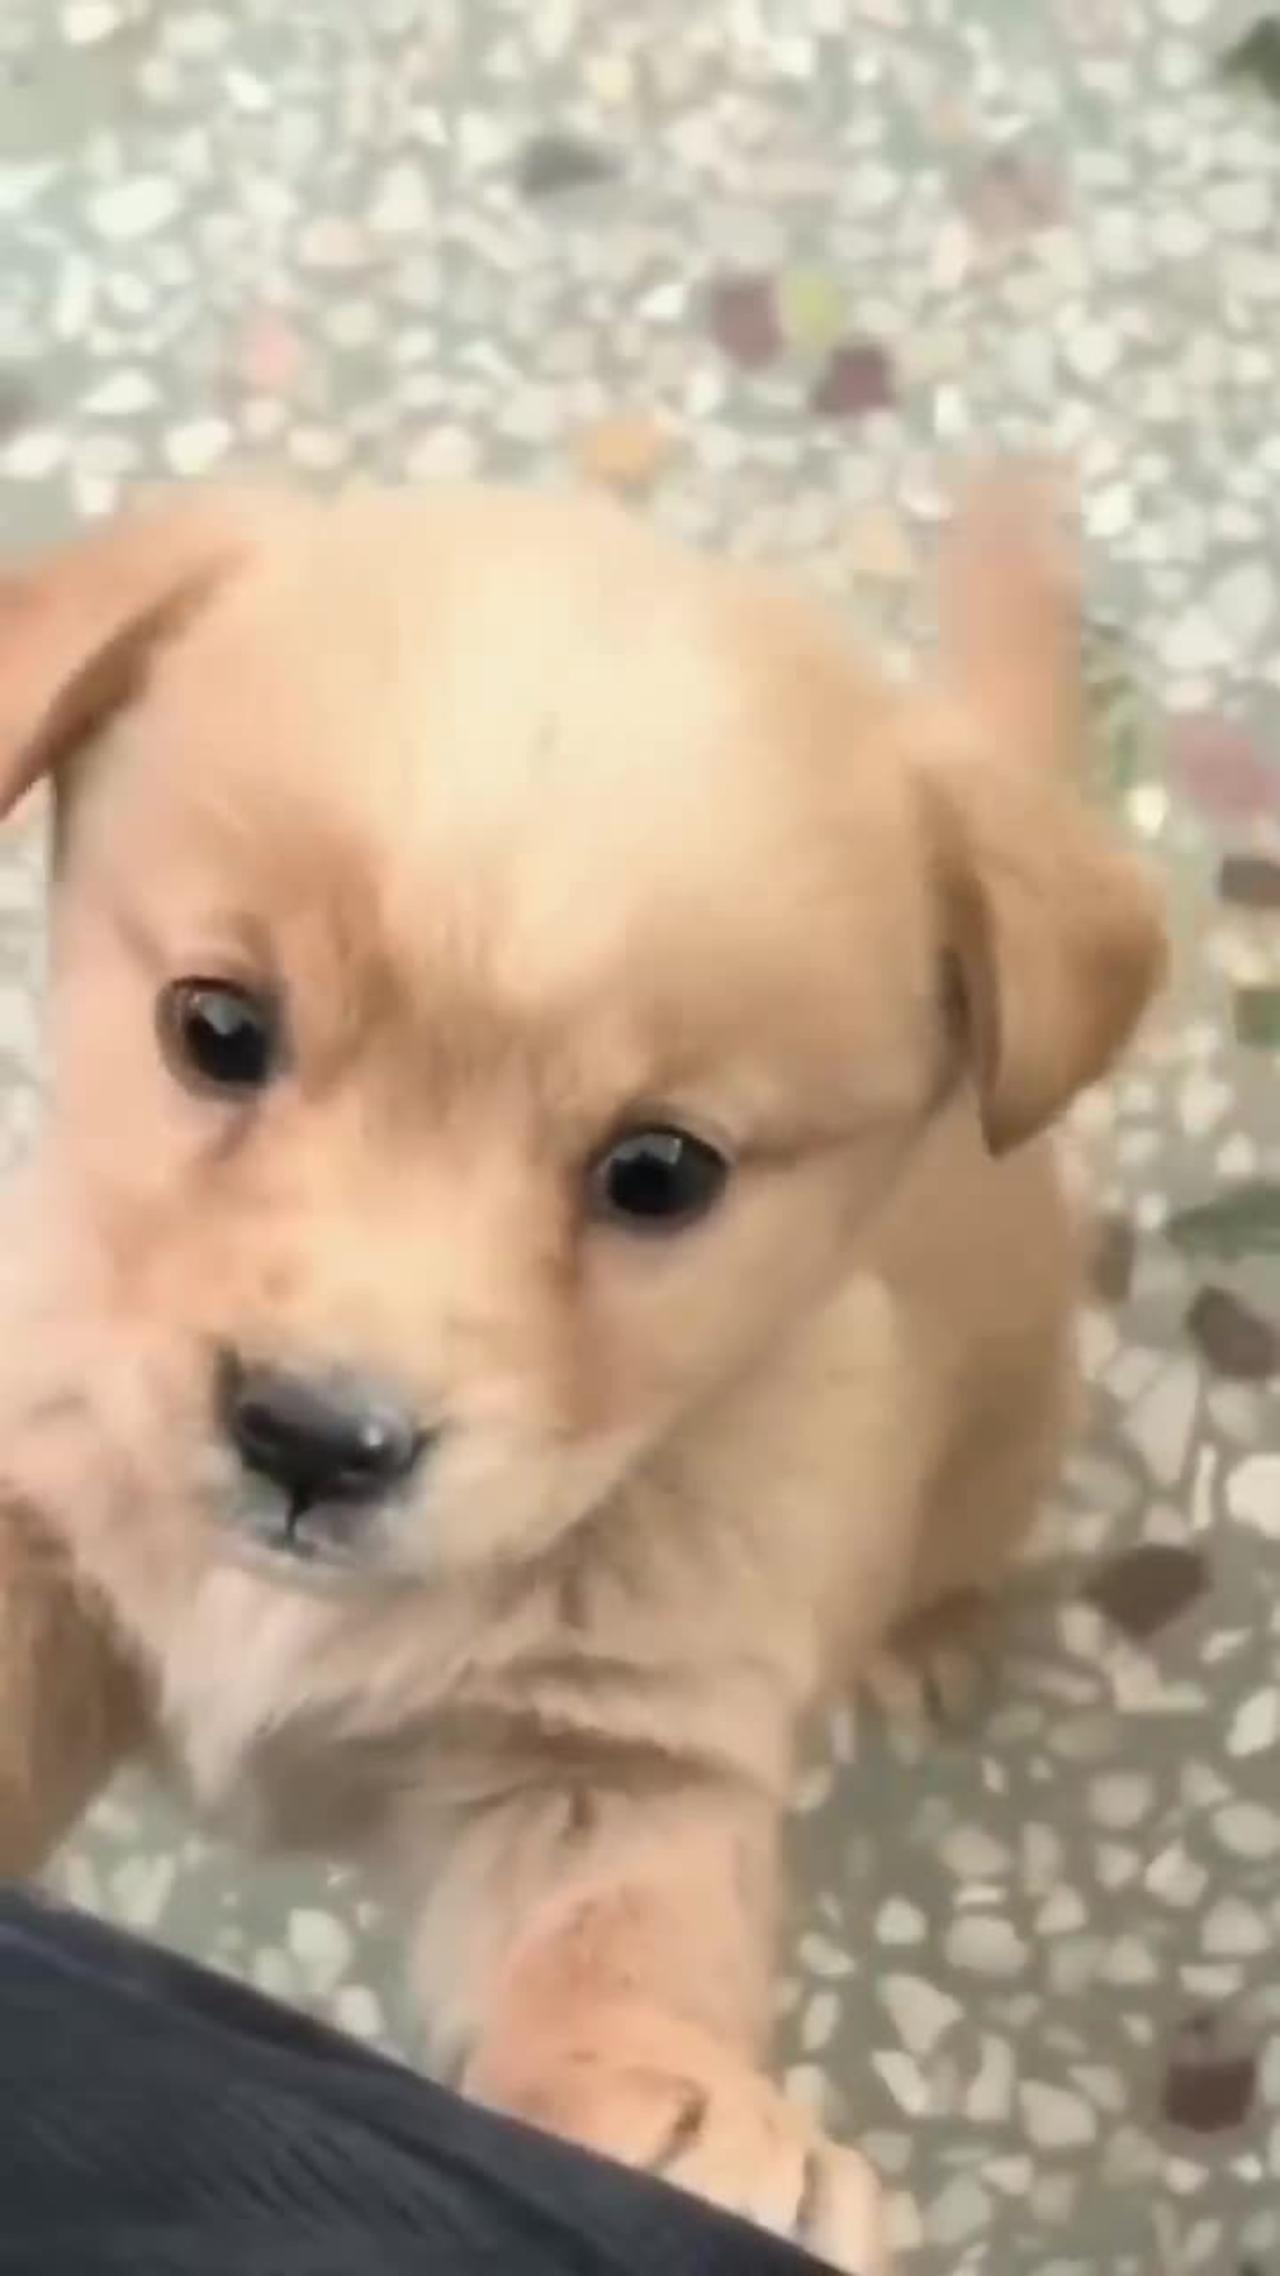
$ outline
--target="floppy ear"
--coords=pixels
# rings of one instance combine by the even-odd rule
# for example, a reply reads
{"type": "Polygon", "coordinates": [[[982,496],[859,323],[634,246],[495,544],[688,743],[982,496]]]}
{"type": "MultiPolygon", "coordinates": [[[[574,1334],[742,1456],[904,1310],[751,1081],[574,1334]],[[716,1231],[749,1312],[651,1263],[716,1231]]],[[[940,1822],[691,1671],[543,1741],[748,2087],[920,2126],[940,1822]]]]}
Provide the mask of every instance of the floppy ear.
{"type": "Polygon", "coordinates": [[[1049,1123],[1077,1092],[1101,1076],[1127,1040],[1165,972],[1166,946],[1157,895],[1141,865],[1121,847],[1083,791],[1089,731],[1079,649],[1078,580],[1074,555],[1042,482],[1027,471],[1008,470],[979,485],[956,520],[944,568],[942,631],[945,697],[923,755],[926,813],[936,859],[944,951],[987,1144],[998,1154],[1049,1123]]]}
{"type": "Polygon", "coordinates": [[[211,492],[195,492],[104,526],[34,563],[0,576],[0,815],[7,811],[38,778],[56,767],[137,690],[154,647],[190,612],[248,547],[250,516],[246,499],[211,492]]]}

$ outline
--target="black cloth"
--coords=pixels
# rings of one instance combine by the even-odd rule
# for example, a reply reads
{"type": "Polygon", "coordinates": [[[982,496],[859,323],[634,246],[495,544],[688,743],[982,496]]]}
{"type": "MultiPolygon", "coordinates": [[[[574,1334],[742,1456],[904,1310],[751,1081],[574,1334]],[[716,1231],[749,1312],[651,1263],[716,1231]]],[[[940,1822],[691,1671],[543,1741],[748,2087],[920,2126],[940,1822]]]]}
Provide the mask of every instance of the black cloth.
{"type": "Polygon", "coordinates": [[[0,2276],[577,2276],[815,2276],[816,2264],[802,2253],[667,2187],[481,2110],[417,2075],[239,1986],[94,1921],[19,1892],[0,1891],[0,2276]]]}

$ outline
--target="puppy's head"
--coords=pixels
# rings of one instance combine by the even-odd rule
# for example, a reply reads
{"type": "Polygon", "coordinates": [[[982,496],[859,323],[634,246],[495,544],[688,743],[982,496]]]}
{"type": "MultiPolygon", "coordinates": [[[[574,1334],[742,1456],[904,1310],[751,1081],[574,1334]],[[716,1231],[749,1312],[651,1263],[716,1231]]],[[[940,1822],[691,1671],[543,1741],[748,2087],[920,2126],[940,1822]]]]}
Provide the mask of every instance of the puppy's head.
{"type": "Polygon", "coordinates": [[[7,800],[44,770],[57,787],[53,1093],[45,1162],[79,1261],[74,1301],[97,1323],[110,1368],[76,1388],[119,1461],[162,1476],[174,1518],[280,1559],[391,1577],[538,1553],[766,1351],[771,1339],[830,1286],[940,1097],[967,1080],[993,1148],[1041,1128],[1126,1037],[1159,968],[1159,931],[1143,890],[1069,786],[1075,692],[1069,597],[1019,511],[987,501],[958,565],[945,701],[889,692],[818,615],[755,577],[685,555],[603,504],[464,492],[423,500],[366,495],[327,505],[200,496],[95,537],[0,591],[0,784],[7,800]]]}

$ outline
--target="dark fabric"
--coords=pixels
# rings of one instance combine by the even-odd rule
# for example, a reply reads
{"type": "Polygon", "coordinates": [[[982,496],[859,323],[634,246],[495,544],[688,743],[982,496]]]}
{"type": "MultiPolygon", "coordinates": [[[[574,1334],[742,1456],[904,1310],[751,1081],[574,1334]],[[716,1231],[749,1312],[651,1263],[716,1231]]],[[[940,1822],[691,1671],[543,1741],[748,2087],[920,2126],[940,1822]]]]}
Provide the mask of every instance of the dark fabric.
{"type": "Polygon", "coordinates": [[[815,2276],[807,2256],[664,2187],[477,2109],[408,2071],[243,1988],[85,1918],[17,1892],[0,1892],[0,2276],[575,2276],[815,2276]]]}

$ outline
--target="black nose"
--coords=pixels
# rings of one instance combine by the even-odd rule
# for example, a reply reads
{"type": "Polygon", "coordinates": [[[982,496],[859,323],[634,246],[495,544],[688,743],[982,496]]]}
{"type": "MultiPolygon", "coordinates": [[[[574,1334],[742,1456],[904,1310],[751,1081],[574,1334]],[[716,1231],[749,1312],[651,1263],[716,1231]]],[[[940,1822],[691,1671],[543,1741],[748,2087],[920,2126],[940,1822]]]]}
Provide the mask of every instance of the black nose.
{"type": "Polygon", "coordinates": [[[381,1387],[342,1371],[308,1374],[243,1361],[225,1353],[219,1367],[218,1400],[223,1427],[246,1469],[280,1486],[296,1510],[324,1501],[372,1501],[408,1477],[423,1450],[427,1436],[412,1413],[381,1387]]]}

